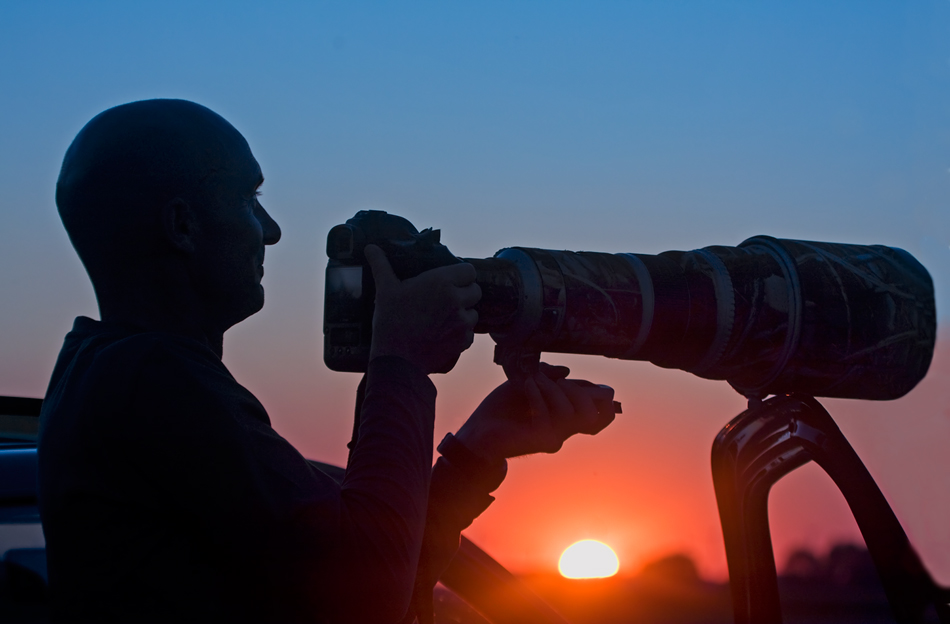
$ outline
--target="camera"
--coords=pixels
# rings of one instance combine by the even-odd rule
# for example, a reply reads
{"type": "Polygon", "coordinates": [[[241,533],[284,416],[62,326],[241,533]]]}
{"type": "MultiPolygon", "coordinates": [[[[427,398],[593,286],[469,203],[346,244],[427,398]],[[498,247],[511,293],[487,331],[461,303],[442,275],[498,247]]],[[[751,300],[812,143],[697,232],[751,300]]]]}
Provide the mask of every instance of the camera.
{"type": "Polygon", "coordinates": [[[586,354],[650,362],[661,367],[681,369],[705,378],[728,381],[739,393],[751,398],[796,392],[816,396],[885,400],[904,396],[927,374],[937,334],[933,283],[926,269],[906,251],[890,247],[752,237],[734,247],[713,246],[691,251],[669,251],[658,254],[579,252],[517,247],[503,249],[490,258],[457,258],[441,243],[439,230],[418,230],[404,218],[381,211],[362,211],[328,233],[324,315],[324,360],[331,370],[365,372],[370,348],[375,291],[372,275],[362,251],[368,243],[382,247],[399,279],[407,279],[429,269],[462,261],[473,264],[482,293],[475,332],[489,333],[496,344],[495,359],[510,377],[529,373],[543,352],[586,354]]]}

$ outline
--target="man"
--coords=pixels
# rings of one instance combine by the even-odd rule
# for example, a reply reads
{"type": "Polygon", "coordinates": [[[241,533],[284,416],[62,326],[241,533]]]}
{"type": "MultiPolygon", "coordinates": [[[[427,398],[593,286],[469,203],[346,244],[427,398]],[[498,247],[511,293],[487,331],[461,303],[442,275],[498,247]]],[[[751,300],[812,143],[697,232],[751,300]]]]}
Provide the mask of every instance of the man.
{"type": "Polygon", "coordinates": [[[316,621],[395,622],[407,617],[411,593],[425,593],[457,546],[459,532],[493,500],[488,494],[505,477],[505,457],[558,449],[566,438],[578,432],[597,433],[613,419],[612,390],[565,379],[566,371],[549,366],[518,389],[505,384],[494,391],[459,431],[440,447],[443,456],[431,470],[435,390],[426,375],[449,370],[472,341],[479,293],[470,264],[440,268],[401,283],[378,248],[366,249],[377,285],[374,331],[359,430],[341,485],[315,467],[271,428],[265,409],[230,374],[221,362],[224,331],[261,309],[264,249],[280,239],[280,229],[257,199],[263,175],[244,138],[226,120],[200,105],[180,100],[151,100],[115,107],[95,117],[78,134],[65,156],[55,195],[60,216],[94,286],[102,321],[78,317],[61,350],[44,403],[39,449],[40,497],[55,617],[66,621],[316,621]]]}

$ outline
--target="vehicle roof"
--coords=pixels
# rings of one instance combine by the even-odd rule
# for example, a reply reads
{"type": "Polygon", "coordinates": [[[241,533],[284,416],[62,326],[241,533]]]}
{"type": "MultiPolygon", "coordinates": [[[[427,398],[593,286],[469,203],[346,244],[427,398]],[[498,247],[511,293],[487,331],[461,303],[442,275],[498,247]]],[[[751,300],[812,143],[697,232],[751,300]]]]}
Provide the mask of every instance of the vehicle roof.
{"type": "Polygon", "coordinates": [[[30,444],[35,445],[38,436],[39,422],[39,416],[42,405],[42,399],[21,397],[0,396],[0,448],[6,448],[11,444],[30,444]]]}

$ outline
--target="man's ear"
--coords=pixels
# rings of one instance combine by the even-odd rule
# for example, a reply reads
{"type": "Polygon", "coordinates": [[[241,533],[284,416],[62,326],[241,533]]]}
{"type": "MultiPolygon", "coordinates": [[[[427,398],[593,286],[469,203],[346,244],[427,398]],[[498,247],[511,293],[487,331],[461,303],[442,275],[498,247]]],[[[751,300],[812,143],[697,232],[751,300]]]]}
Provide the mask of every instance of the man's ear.
{"type": "Polygon", "coordinates": [[[165,238],[174,248],[187,253],[194,252],[197,245],[198,226],[195,212],[186,201],[180,198],[174,198],[163,206],[161,212],[161,224],[165,238]]]}

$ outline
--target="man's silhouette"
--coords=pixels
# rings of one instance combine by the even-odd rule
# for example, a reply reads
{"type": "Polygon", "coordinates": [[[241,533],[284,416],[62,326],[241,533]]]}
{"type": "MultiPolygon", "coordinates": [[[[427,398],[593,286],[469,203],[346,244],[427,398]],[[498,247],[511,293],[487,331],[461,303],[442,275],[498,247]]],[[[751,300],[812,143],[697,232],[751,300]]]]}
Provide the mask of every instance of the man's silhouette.
{"type": "Polygon", "coordinates": [[[506,383],[495,390],[458,432],[441,446],[442,458],[431,468],[435,389],[426,375],[449,370],[472,341],[479,290],[468,264],[440,268],[401,282],[378,247],[366,249],[378,287],[373,339],[359,431],[341,484],[310,463],[272,429],[263,406],[233,378],[221,361],[224,331],[262,308],[265,246],[278,242],[281,230],[257,199],[264,176],[246,141],[226,120],[200,105],[180,100],[151,100],[115,107],[95,117],[76,136],[65,157],[55,193],[61,218],[94,286],[102,321],[79,317],[64,343],[44,401],[39,449],[40,497],[55,618],[63,620],[112,621],[320,621],[395,622],[407,617],[412,592],[425,593],[458,545],[458,533],[493,500],[489,493],[505,478],[505,457],[556,449],[575,432],[596,433],[613,419],[612,390],[564,379],[566,370],[549,366],[518,389],[506,383]]]}

